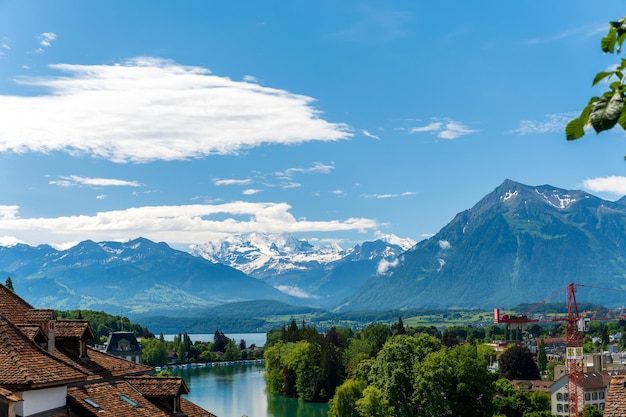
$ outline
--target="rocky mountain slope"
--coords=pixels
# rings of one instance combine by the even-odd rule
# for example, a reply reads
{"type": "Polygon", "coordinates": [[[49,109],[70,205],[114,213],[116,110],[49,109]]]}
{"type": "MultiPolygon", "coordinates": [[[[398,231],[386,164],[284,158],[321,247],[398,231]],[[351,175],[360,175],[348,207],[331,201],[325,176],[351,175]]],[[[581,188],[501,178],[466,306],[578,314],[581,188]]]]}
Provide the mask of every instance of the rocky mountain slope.
{"type": "MultiPolygon", "coordinates": [[[[546,185],[533,187],[507,180],[470,209],[460,213],[436,235],[420,243],[404,254],[392,274],[371,277],[342,308],[347,309],[382,309],[420,307],[451,308],[457,307],[491,309],[497,307],[508,307],[521,303],[538,302],[563,289],[570,282],[585,284],[579,291],[578,300],[610,306],[626,305],[626,293],[619,291],[606,291],[595,287],[619,290],[626,287],[626,207],[623,200],[615,202],[606,201],[581,191],[569,191],[546,185]]],[[[555,301],[566,301],[564,295],[555,301]]]]}
{"type": "Polygon", "coordinates": [[[80,308],[107,311],[113,313],[135,314],[152,312],[162,314],[175,311],[177,316],[184,310],[203,309],[228,302],[264,299],[269,299],[292,303],[297,300],[256,279],[226,265],[216,264],[182,251],[174,250],[164,243],[157,243],[140,238],[126,243],[85,241],[67,250],[58,250],[46,245],[34,247],[23,245],[0,247],[0,273],[11,278],[17,292],[30,303],[36,306],[66,310],[80,308]]]}
{"type": "Polygon", "coordinates": [[[416,243],[412,240],[388,236],[372,242],[365,242],[349,249],[345,250],[335,243],[316,247],[305,240],[300,240],[286,234],[272,234],[250,233],[237,235],[219,242],[213,242],[194,246],[191,252],[212,261],[230,266],[261,280],[286,293],[299,298],[308,304],[323,307],[332,307],[354,293],[370,276],[386,272],[388,266],[397,261],[397,257],[416,243]]]}

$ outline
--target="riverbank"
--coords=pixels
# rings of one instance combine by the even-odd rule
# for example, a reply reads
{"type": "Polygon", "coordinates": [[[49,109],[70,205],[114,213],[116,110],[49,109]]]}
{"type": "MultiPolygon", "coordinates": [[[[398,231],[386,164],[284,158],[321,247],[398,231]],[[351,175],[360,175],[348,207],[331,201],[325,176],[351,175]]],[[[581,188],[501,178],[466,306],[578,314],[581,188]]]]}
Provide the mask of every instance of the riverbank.
{"type": "Polygon", "coordinates": [[[219,366],[247,365],[250,364],[264,364],[266,360],[262,359],[253,359],[249,360],[229,361],[205,362],[197,362],[181,364],[176,364],[160,366],[154,368],[157,373],[163,370],[173,370],[195,368],[207,368],[219,366]]]}

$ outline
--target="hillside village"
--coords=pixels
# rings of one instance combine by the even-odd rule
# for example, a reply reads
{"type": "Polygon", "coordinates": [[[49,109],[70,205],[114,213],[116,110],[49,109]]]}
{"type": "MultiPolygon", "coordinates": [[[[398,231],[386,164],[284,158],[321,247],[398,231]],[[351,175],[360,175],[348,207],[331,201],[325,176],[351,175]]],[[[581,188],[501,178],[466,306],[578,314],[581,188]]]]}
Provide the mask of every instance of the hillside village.
{"type": "Polygon", "coordinates": [[[87,345],[87,340],[94,338],[94,331],[86,320],[57,320],[54,310],[34,308],[6,287],[0,284],[0,417],[112,417],[129,416],[164,417],[168,416],[187,417],[215,417],[212,413],[185,399],[183,395],[189,393],[189,388],[181,377],[155,377],[153,368],[126,358],[126,353],[121,357],[97,350],[87,345]]]}

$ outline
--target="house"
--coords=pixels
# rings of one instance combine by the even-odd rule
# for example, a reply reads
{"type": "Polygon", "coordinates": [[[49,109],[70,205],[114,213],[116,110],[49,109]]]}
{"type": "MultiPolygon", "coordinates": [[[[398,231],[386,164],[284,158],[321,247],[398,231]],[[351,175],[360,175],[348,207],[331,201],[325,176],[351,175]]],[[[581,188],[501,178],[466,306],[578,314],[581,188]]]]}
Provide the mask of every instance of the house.
{"type": "Polygon", "coordinates": [[[551,386],[555,383],[553,381],[537,380],[511,380],[511,383],[515,389],[519,391],[532,392],[544,392],[550,394],[551,390],[551,386]]]}
{"type": "MultiPolygon", "coordinates": [[[[612,379],[617,373],[614,371],[598,371],[592,370],[584,373],[583,385],[584,399],[584,405],[592,405],[600,410],[604,410],[606,404],[608,392],[612,379]]],[[[556,380],[551,388],[551,413],[557,417],[567,417],[569,409],[568,384],[568,379],[567,375],[563,375],[556,380]]]]}
{"type": "Polygon", "coordinates": [[[86,320],[57,320],[54,310],[34,308],[7,288],[0,284],[0,417],[97,417],[143,416],[148,417],[174,416],[183,417],[216,417],[182,397],[189,389],[181,378],[158,378],[153,376],[153,368],[89,347],[86,342],[94,337],[94,331],[86,320]]]}
{"type": "Polygon", "coordinates": [[[142,352],[140,344],[133,332],[125,331],[119,331],[115,332],[110,332],[106,343],[103,350],[112,355],[124,358],[137,363],[141,363],[142,352]]]}

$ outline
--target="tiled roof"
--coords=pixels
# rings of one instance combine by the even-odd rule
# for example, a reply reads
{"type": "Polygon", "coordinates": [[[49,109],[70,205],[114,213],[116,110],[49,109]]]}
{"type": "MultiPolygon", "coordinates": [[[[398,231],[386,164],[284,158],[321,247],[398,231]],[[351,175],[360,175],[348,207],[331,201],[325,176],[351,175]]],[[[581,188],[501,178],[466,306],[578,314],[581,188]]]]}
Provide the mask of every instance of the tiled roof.
{"type": "Polygon", "coordinates": [[[77,407],[90,414],[94,416],[105,417],[135,416],[142,417],[161,417],[170,416],[171,414],[153,404],[124,381],[115,381],[110,383],[103,382],[68,388],[68,396],[71,400],[72,404],[72,408],[77,407]]]}
{"type": "Polygon", "coordinates": [[[610,383],[612,375],[608,372],[604,371],[596,371],[592,372],[584,372],[584,386],[585,390],[602,389],[606,387],[610,383]]]}
{"type": "Polygon", "coordinates": [[[12,392],[3,388],[0,388],[0,396],[10,401],[17,402],[21,401],[19,397],[15,396],[12,392]]]}
{"type": "Polygon", "coordinates": [[[33,324],[32,325],[26,324],[22,325],[18,325],[17,327],[31,340],[35,340],[39,333],[42,337],[46,337],[45,336],[41,330],[41,326],[33,324]]]}
{"type": "Polygon", "coordinates": [[[0,382],[3,387],[11,389],[18,388],[22,389],[64,385],[70,383],[85,380],[86,375],[75,368],[67,365],[39,347],[14,325],[0,314],[0,382]]]}
{"type": "Polygon", "coordinates": [[[34,324],[38,324],[47,323],[52,320],[56,320],[56,315],[54,310],[50,309],[32,309],[26,312],[25,318],[28,323],[34,324]]]}
{"type": "MultiPolygon", "coordinates": [[[[127,380],[118,380],[109,382],[101,382],[68,388],[68,395],[73,409],[80,408],[82,412],[77,413],[82,416],[89,415],[100,417],[114,417],[127,416],[150,417],[173,416],[172,412],[164,409],[149,400],[127,380]]],[[[181,408],[182,414],[178,413],[174,415],[182,417],[216,417],[211,413],[181,397],[181,408]]],[[[165,381],[166,385],[170,382],[165,381]]]]}
{"type": "Polygon", "coordinates": [[[29,310],[33,310],[33,307],[6,287],[4,285],[0,285],[0,314],[4,316],[13,323],[26,323],[26,316],[29,310]]]}
{"type": "Polygon", "coordinates": [[[148,397],[173,397],[184,394],[188,394],[189,390],[183,379],[179,377],[159,377],[143,376],[141,377],[127,377],[126,380],[136,389],[144,395],[148,397]]]}
{"type": "Polygon", "coordinates": [[[105,353],[92,348],[88,348],[88,359],[82,359],[66,353],[60,349],[55,350],[54,355],[60,360],[79,369],[86,374],[88,379],[92,381],[104,378],[112,378],[130,376],[144,375],[153,372],[153,368],[146,365],[140,364],[111,355],[105,353]]]}
{"type": "Polygon", "coordinates": [[[95,334],[88,321],[84,320],[61,320],[55,322],[55,337],[58,339],[64,339],[73,338],[84,339],[82,338],[90,339],[94,338],[95,334]]]}
{"type": "Polygon", "coordinates": [[[622,375],[618,375],[613,377],[611,381],[604,411],[604,417],[621,417],[626,416],[626,376],[622,375]]]}

